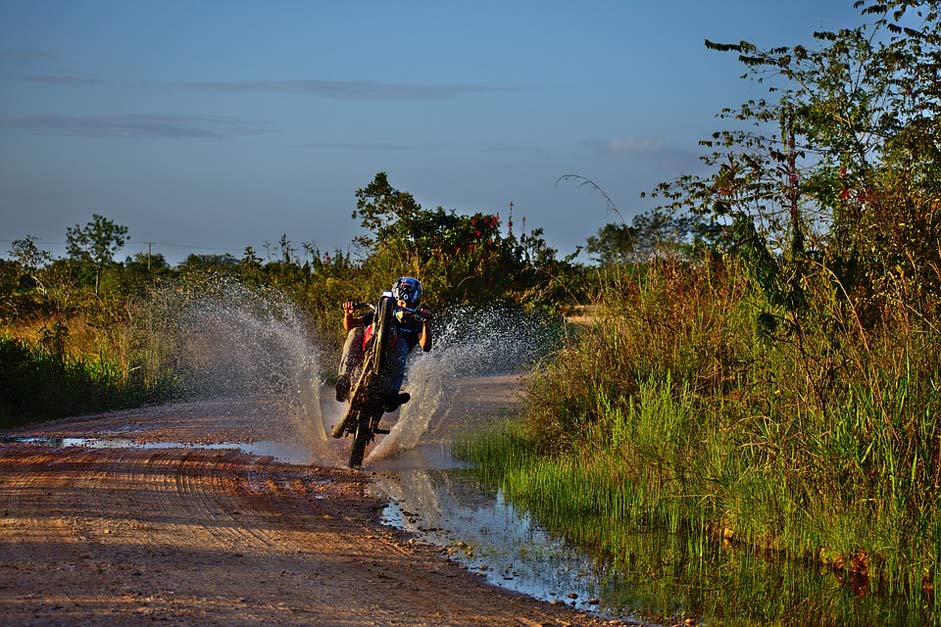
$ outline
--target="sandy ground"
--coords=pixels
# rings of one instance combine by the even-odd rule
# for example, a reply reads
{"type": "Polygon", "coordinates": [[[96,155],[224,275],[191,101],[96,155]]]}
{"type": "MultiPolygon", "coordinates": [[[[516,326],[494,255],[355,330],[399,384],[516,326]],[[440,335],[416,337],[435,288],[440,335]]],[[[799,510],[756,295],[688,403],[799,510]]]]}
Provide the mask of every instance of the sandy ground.
{"type": "MultiPolygon", "coordinates": [[[[231,625],[289,624],[350,626],[355,625],[598,625],[605,621],[488,586],[481,578],[446,560],[439,550],[378,523],[383,503],[368,495],[369,473],[336,468],[290,465],[232,450],[53,447],[19,443],[0,444],[0,614],[3,624],[83,625],[148,623],[231,625]]],[[[284,434],[284,422],[270,418],[279,411],[275,404],[218,401],[148,409],[48,423],[16,434],[67,437],[120,437],[142,442],[216,442],[264,440],[284,434]]],[[[467,392],[483,407],[497,409],[513,402],[512,380],[482,379],[467,392]]]]}

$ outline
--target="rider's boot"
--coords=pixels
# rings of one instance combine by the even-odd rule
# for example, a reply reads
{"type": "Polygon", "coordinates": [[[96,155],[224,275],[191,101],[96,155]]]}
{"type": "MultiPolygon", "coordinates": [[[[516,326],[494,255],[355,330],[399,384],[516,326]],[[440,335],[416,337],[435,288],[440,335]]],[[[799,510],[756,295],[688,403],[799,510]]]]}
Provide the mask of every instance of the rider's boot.
{"type": "Polygon", "coordinates": [[[400,393],[391,393],[386,397],[384,410],[387,412],[392,412],[399,408],[400,405],[407,403],[410,399],[410,394],[408,393],[398,392],[400,393]]]}

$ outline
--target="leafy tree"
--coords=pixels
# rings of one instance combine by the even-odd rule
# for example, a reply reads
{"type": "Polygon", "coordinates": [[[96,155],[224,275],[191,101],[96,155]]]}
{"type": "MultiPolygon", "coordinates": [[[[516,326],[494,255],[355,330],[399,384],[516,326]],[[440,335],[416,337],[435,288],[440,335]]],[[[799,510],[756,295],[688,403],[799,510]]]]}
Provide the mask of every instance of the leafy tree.
{"type": "Polygon", "coordinates": [[[97,214],[93,214],[93,219],[85,226],[76,225],[67,229],[67,250],[70,257],[78,262],[91,265],[94,269],[95,279],[95,295],[99,294],[101,275],[105,267],[113,263],[113,255],[122,248],[128,239],[127,235],[128,229],[124,226],[117,225],[112,221],[97,214]]]}
{"type": "Polygon", "coordinates": [[[293,263],[295,250],[291,245],[286,233],[284,233],[279,240],[278,244],[281,254],[282,262],[288,264],[293,263]]]}
{"type": "Polygon", "coordinates": [[[364,235],[356,238],[356,242],[369,252],[378,242],[390,239],[407,239],[412,232],[401,227],[421,212],[421,207],[410,193],[397,190],[389,182],[386,172],[378,172],[371,183],[364,188],[358,189],[355,193],[357,200],[356,208],[352,214],[353,219],[359,218],[361,226],[368,231],[373,232],[374,236],[364,235]]]}
{"type": "Polygon", "coordinates": [[[724,109],[720,116],[745,126],[719,132],[701,144],[713,151],[703,159],[711,171],[703,176],[685,176],[657,188],[669,208],[703,215],[728,235],[725,244],[744,253],[767,297],[795,314],[803,301],[803,279],[821,259],[868,313],[862,316],[874,322],[887,295],[886,283],[902,281],[921,295],[941,293],[941,252],[935,244],[941,232],[938,197],[941,186],[941,78],[936,70],[941,64],[941,27],[937,3],[900,0],[887,3],[857,2],[866,22],[855,28],[813,33],[815,44],[764,49],[745,41],[732,44],[705,43],[709,49],[737,53],[748,77],[767,88],[767,98],[752,99],[735,109],[724,109]]]}
{"type": "Polygon", "coordinates": [[[693,216],[677,216],[658,210],[652,210],[635,216],[632,220],[631,225],[610,223],[600,228],[595,236],[590,236],[587,240],[586,251],[591,255],[595,255],[598,262],[604,265],[613,264],[623,264],[647,260],[659,255],[678,255],[688,248],[690,238],[694,233],[701,235],[698,231],[699,223],[693,216]]]}
{"type": "Polygon", "coordinates": [[[24,239],[13,241],[9,251],[11,258],[20,265],[42,295],[46,297],[47,289],[40,275],[40,270],[51,262],[53,258],[51,253],[38,247],[36,238],[28,234],[24,239]]]}
{"type": "Polygon", "coordinates": [[[240,261],[235,257],[228,253],[222,254],[189,254],[179,267],[182,272],[195,271],[214,271],[230,272],[239,267],[240,261]]]}
{"type": "Polygon", "coordinates": [[[626,264],[634,259],[635,241],[638,235],[637,230],[623,223],[608,223],[599,229],[596,235],[587,237],[586,251],[591,255],[595,255],[597,261],[603,265],[620,264],[626,264]]]}
{"type": "Polygon", "coordinates": [[[143,252],[139,252],[132,256],[125,259],[125,266],[139,271],[150,272],[159,272],[170,268],[169,264],[162,253],[154,253],[150,254],[143,252]]]}

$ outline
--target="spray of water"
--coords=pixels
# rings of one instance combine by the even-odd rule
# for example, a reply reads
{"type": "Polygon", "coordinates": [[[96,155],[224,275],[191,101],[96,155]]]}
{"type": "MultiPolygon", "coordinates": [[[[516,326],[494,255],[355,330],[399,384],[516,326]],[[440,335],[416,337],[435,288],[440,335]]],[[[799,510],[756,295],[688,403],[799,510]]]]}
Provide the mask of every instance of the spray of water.
{"type": "Polygon", "coordinates": [[[517,371],[544,354],[558,337],[558,328],[540,317],[512,310],[462,308],[452,312],[440,328],[435,329],[435,347],[430,353],[414,352],[407,371],[407,388],[411,395],[411,401],[403,406],[398,420],[389,434],[369,454],[366,461],[372,463],[420,445],[435,420],[440,420],[452,396],[464,382],[473,377],[517,371]]]}
{"type": "MultiPolygon", "coordinates": [[[[343,414],[347,405],[329,401],[322,403],[317,350],[301,314],[283,294],[271,289],[250,287],[230,279],[217,278],[162,290],[153,297],[155,325],[151,334],[162,335],[162,346],[181,384],[185,401],[228,398],[275,400],[283,410],[264,419],[279,422],[277,426],[284,438],[308,445],[319,465],[343,465],[349,450],[349,439],[337,440],[327,436],[331,427],[343,414]]],[[[473,377],[518,371],[545,353],[557,337],[557,328],[542,318],[512,310],[464,308],[450,311],[435,327],[435,348],[429,353],[414,351],[408,367],[406,388],[413,398],[403,407],[389,435],[381,438],[368,454],[366,464],[373,464],[430,442],[447,443],[459,428],[447,415],[456,391],[473,377]]]]}
{"type": "Polygon", "coordinates": [[[185,400],[203,400],[213,398],[263,399],[276,401],[282,411],[264,418],[283,423],[276,426],[287,439],[304,442],[326,463],[336,463],[336,453],[329,448],[320,408],[320,388],[317,351],[300,312],[281,294],[275,290],[249,287],[231,279],[215,278],[209,280],[173,286],[153,294],[155,317],[159,317],[163,349],[169,352],[169,361],[177,376],[185,400]]]}

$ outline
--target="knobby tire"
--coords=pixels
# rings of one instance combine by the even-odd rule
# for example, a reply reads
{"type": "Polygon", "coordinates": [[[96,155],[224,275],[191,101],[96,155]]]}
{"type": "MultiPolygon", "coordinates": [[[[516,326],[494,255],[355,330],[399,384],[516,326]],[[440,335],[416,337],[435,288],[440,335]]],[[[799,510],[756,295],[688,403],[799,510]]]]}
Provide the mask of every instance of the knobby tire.
{"type": "Polygon", "coordinates": [[[357,426],[350,454],[349,465],[350,468],[360,468],[362,464],[366,447],[372,435],[369,423],[369,417],[361,413],[357,420],[357,426]]]}

